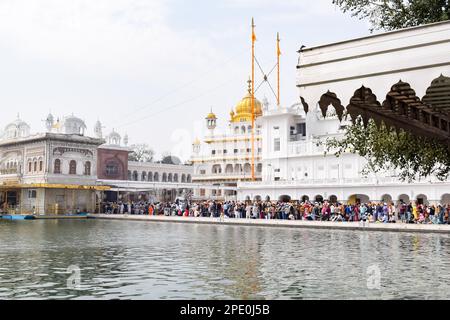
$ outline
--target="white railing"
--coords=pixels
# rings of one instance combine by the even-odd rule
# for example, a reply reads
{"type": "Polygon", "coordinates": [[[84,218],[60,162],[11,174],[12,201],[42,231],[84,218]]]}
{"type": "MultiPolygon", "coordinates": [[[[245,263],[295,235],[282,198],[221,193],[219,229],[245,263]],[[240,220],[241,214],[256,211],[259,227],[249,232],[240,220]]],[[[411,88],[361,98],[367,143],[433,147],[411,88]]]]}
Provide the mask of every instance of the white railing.
{"type": "MultiPolygon", "coordinates": [[[[251,171],[247,173],[223,173],[199,175],[193,175],[192,179],[195,180],[201,180],[216,179],[227,178],[244,179],[248,179],[252,177],[251,171]]],[[[262,176],[261,172],[256,172],[255,174],[256,178],[261,178],[262,176]]]]}
{"type": "Polygon", "coordinates": [[[291,155],[312,155],[323,154],[326,150],[325,146],[323,145],[318,145],[318,141],[296,141],[292,142],[288,142],[288,154],[291,155]]]}

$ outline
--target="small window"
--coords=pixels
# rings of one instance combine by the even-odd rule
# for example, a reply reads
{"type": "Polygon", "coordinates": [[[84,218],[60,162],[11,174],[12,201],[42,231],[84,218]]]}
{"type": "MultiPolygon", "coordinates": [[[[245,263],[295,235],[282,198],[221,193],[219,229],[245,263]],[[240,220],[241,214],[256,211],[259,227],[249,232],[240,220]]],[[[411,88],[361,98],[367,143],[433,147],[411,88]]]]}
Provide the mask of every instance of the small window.
{"type": "Polygon", "coordinates": [[[37,161],[34,161],[33,169],[35,169],[32,171],[37,172],[37,161]]]}
{"type": "Polygon", "coordinates": [[[216,150],[212,150],[212,155],[215,155],[216,154],[216,150]]]}
{"type": "Polygon", "coordinates": [[[223,150],[223,154],[227,154],[227,150],[223,150]]]}
{"type": "Polygon", "coordinates": [[[43,170],[43,162],[41,159],[39,162],[39,171],[42,172],[43,170]]]}
{"type": "Polygon", "coordinates": [[[274,141],[274,151],[277,152],[281,150],[281,145],[280,138],[275,138],[274,141]]]}
{"type": "Polygon", "coordinates": [[[29,162],[28,165],[28,172],[32,172],[32,162],[29,162]]]}
{"type": "Polygon", "coordinates": [[[234,153],[236,154],[240,151],[238,149],[234,149],[234,153]]]}
{"type": "Polygon", "coordinates": [[[206,170],[200,170],[200,174],[203,175],[207,174],[206,173],[206,170]]]}
{"type": "Polygon", "coordinates": [[[31,199],[36,199],[37,197],[37,191],[35,190],[28,190],[28,198],[31,199]]]}

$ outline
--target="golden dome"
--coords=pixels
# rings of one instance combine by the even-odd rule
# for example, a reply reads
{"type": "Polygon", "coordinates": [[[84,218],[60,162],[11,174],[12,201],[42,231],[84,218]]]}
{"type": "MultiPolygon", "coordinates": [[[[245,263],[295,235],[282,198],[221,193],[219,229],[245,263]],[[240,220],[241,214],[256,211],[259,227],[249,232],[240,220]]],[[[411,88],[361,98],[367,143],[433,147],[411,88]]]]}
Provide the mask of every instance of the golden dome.
{"type": "MultiPolygon", "coordinates": [[[[249,80],[249,86],[247,95],[235,106],[235,111],[230,114],[231,118],[230,122],[248,122],[252,120],[252,105],[251,86],[250,88],[251,83],[249,80]]],[[[255,98],[254,100],[255,116],[256,117],[262,116],[262,103],[255,98]]]]}
{"type": "Polygon", "coordinates": [[[217,119],[216,115],[212,112],[212,109],[211,112],[207,115],[206,119],[217,119]]]}
{"type": "Polygon", "coordinates": [[[201,143],[201,141],[197,138],[196,138],[193,143],[193,145],[200,145],[201,143]]]}

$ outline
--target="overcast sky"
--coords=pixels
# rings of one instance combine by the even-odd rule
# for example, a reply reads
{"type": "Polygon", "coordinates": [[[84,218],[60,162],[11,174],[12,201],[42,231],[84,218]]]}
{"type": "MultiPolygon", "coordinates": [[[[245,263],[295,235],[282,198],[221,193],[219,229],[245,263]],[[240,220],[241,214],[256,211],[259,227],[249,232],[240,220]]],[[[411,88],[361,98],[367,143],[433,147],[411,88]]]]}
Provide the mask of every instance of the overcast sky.
{"type": "MultiPolygon", "coordinates": [[[[276,63],[276,32],[280,32],[282,57],[281,68],[282,103],[287,106],[299,101],[295,84],[297,52],[301,45],[310,46],[368,35],[368,24],[343,13],[328,0],[216,0],[212,1],[198,0],[0,0],[0,128],[16,118],[18,112],[21,118],[30,124],[34,133],[44,131],[44,121],[50,110],[58,118],[73,113],[85,120],[91,135],[95,121],[99,119],[105,127],[103,132],[108,133],[114,128],[121,134],[128,133],[131,143],[147,143],[159,154],[168,151],[186,160],[189,156],[193,139],[204,134],[204,119],[211,107],[219,118],[219,126],[226,127],[230,110],[246,93],[246,82],[251,72],[250,37],[251,16],[255,18],[257,40],[256,55],[267,73],[276,63]]],[[[274,97],[267,87],[256,93],[259,100],[265,96],[273,103],[274,97]]],[[[275,77],[270,78],[275,85],[275,77]]]]}

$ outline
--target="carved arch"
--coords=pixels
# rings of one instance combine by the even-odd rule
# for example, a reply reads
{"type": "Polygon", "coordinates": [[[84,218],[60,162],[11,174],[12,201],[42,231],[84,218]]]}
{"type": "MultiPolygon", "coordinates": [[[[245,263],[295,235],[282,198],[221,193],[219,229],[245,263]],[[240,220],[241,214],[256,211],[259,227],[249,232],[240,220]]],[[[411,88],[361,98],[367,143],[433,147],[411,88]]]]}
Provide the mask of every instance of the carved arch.
{"type": "Polygon", "coordinates": [[[328,106],[331,105],[335,108],[336,113],[340,121],[342,121],[343,116],[345,109],[343,105],[341,103],[340,99],[338,99],[336,94],[332,92],[328,91],[328,92],[322,95],[318,103],[320,108],[322,112],[323,117],[326,117],[328,106]]]}

